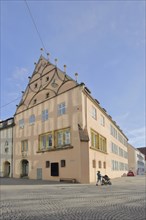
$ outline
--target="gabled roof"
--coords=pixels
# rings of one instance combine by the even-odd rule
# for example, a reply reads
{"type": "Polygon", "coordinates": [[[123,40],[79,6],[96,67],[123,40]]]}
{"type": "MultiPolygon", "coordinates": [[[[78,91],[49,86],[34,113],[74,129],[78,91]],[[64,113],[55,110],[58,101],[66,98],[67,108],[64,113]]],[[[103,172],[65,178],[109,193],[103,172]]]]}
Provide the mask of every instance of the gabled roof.
{"type": "Polygon", "coordinates": [[[15,125],[14,122],[14,118],[12,117],[5,120],[1,121],[0,122],[0,130],[9,128],[14,126],[15,125]]]}
{"type": "MultiPolygon", "coordinates": [[[[120,128],[112,118],[107,112],[104,108],[101,107],[99,101],[91,96],[91,94],[90,90],[86,87],[84,83],[79,84],[73,79],[55,65],[51,63],[51,62],[41,55],[38,61],[35,65],[35,67],[31,77],[29,77],[29,82],[24,93],[23,94],[20,102],[16,110],[16,111],[15,115],[35,105],[40,104],[40,102],[43,102],[41,94],[44,90],[49,93],[49,95],[48,99],[56,96],[70,89],[74,88],[78,86],[82,86],[85,93],[94,103],[102,112],[103,114],[107,116],[117,129],[122,133],[124,137],[128,140],[128,139],[120,128]],[[49,79],[46,83],[42,80],[44,76],[49,77],[49,79]],[[39,87],[34,88],[34,85],[38,83],[39,81],[39,87]],[[38,103],[34,103],[35,100],[40,99],[40,96],[41,98],[38,103]]],[[[84,132],[80,130],[80,133],[86,133],[84,132]]],[[[44,97],[44,101],[47,101],[44,97]]],[[[83,136],[82,134],[80,135],[83,136]]]]}
{"type": "Polygon", "coordinates": [[[57,67],[57,66],[53,64],[41,55],[38,61],[35,65],[35,68],[33,72],[31,77],[29,77],[29,82],[24,93],[23,94],[20,102],[16,110],[16,114],[17,114],[28,109],[33,106],[39,104],[44,101],[46,101],[46,96],[45,98],[44,93],[48,93],[48,99],[56,96],[62,93],[79,85],[79,84],[64,72],[57,67]]]}

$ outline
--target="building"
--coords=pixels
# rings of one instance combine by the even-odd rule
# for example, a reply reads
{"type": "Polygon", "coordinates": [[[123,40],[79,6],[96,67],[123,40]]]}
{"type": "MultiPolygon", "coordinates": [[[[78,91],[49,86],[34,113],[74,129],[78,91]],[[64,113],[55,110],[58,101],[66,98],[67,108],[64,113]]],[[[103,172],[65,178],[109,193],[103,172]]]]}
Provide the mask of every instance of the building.
{"type": "Polygon", "coordinates": [[[146,147],[140,147],[142,148],[137,148],[141,153],[145,155],[145,174],[146,172],[146,147]]]}
{"type": "Polygon", "coordinates": [[[128,139],[110,115],[108,115],[105,109],[101,107],[99,102],[91,96],[91,93],[84,83],[79,83],[71,78],[66,73],[66,68],[62,71],[42,56],[41,56],[37,64],[31,77],[29,77],[29,82],[26,89],[23,93],[21,101],[18,106],[14,116],[15,120],[14,139],[14,177],[18,178],[23,177],[28,177],[31,179],[61,180],[72,179],[82,183],[89,183],[96,182],[96,173],[99,169],[102,174],[107,174],[112,178],[121,176],[128,171],[128,164],[127,143],[128,139]]]}
{"type": "Polygon", "coordinates": [[[137,149],[132,146],[133,145],[128,144],[128,169],[132,171],[134,171],[132,172],[136,175],[143,175],[145,171],[144,172],[145,168],[145,157],[143,153],[142,153],[137,149]]]}
{"type": "Polygon", "coordinates": [[[1,154],[0,159],[0,177],[12,177],[13,175],[13,134],[14,120],[13,118],[9,118],[9,119],[2,121],[0,121],[0,150],[1,154]]]}

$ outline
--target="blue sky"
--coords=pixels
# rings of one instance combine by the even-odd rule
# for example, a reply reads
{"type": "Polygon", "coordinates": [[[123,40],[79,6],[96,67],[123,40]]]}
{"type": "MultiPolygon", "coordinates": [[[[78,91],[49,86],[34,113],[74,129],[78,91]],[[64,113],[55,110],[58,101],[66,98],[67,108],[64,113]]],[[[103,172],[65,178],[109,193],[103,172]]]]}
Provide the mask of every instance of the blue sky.
{"type": "MultiPolygon", "coordinates": [[[[55,64],[54,59],[58,58],[58,67],[63,70],[63,65],[67,64],[67,74],[74,78],[74,73],[79,73],[78,82],[84,82],[91,91],[93,97],[100,101],[102,107],[106,109],[107,111],[117,123],[129,139],[129,143],[136,147],[145,146],[145,63],[145,1],[115,1],[27,1],[29,7],[46,50],[50,55],[50,61],[55,64]]],[[[28,82],[28,76],[31,76],[34,69],[34,62],[37,62],[41,54],[40,50],[43,46],[31,18],[27,7],[25,1],[6,1],[1,1],[1,112],[0,119],[4,120],[14,115],[16,107],[20,100],[21,95],[21,91],[25,90],[28,82]]]]}

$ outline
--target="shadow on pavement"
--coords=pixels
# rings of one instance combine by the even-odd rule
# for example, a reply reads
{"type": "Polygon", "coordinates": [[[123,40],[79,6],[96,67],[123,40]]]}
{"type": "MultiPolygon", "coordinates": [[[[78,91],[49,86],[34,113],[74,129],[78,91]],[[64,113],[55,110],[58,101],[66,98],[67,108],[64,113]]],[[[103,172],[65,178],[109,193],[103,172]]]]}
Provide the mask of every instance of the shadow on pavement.
{"type": "Polygon", "coordinates": [[[22,179],[12,178],[8,178],[0,177],[0,185],[42,185],[57,184],[62,184],[61,182],[55,181],[42,180],[22,179]]]}

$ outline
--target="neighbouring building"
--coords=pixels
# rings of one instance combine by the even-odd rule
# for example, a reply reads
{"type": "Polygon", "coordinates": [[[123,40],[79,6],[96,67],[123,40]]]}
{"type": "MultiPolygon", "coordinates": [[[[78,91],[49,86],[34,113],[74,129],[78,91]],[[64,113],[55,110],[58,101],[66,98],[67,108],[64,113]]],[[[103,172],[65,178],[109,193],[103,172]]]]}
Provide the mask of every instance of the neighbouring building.
{"type": "Polygon", "coordinates": [[[146,147],[139,147],[141,148],[137,148],[141,153],[145,155],[145,174],[146,172],[146,147]]]}
{"type": "Polygon", "coordinates": [[[13,134],[14,120],[13,118],[9,118],[9,119],[1,121],[0,122],[0,156],[0,177],[12,177],[13,175],[13,134]]]}
{"type": "Polygon", "coordinates": [[[84,83],[79,83],[71,78],[66,73],[66,68],[62,71],[42,56],[41,56],[37,64],[31,77],[29,77],[29,82],[26,89],[23,93],[22,98],[17,108],[14,116],[15,120],[14,139],[14,177],[18,178],[23,177],[28,177],[31,179],[37,179],[54,180],[58,181],[68,179],[74,179],[78,182],[83,183],[89,183],[96,182],[96,173],[98,169],[103,174],[107,174],[112,178],[121,176],[128,171],[128,167],[127,138],[120,128],[104,108],[101,107],[99,102],[91,96],[91,93],[84,83]]]}
{"type": "Polygon", "coordinates": [[[138,150],[138,149],[133,147],[132,145],[128,144],[128,169],[134,172],[135,175],[143,175],[145,172],[145,155],[138,150]]]}

